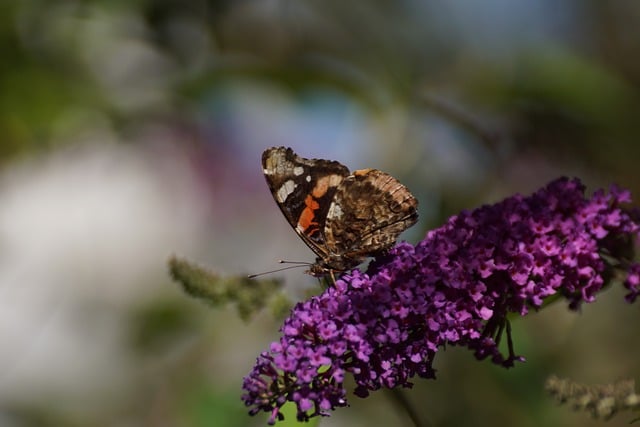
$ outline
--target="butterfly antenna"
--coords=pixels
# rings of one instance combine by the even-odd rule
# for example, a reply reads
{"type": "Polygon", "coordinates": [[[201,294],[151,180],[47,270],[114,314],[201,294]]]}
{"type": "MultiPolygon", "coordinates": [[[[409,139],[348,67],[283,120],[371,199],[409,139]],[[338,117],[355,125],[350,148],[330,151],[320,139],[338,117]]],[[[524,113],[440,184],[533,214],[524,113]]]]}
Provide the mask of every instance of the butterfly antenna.
{"type": "Polygon", "coordinates": [[[278,260],[278,263],[281,264],[291,264],[308,266],[312,265],[312,263],[303,261],[298,261],[282,260],[278,260]]]}
{"type": "Polygon", "coordinates": [[[246,276],[249,278],[253,278],[258,277],[264,275],[291,269],[303,267],[312,265],[308,262],[306,262],[279,260],[278,263],[281,264],[294,264],[282,268],[264,272],[253,274],[246,276]]]}

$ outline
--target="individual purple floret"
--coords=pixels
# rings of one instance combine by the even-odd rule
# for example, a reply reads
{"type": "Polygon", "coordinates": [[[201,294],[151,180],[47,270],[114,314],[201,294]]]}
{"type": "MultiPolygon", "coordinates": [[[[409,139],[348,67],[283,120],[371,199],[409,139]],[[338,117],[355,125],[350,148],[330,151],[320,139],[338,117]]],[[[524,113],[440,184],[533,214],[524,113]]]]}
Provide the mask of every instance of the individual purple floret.
{"type": "Polygon", "coordinates": [[[525,358],[514,354],[507,314],[524,316],[532,309],[539,309],[547,297],[555,295],[567,298],[570,308],[576,309],[584,302],[593,302],[597,293],[611,280],[615,267],[629,272],[624,285],[631,291],[626,298],[632,302],[640,293],[640,265],[630,263],[634,241],[640,229],[638,222],[618,205],[631,201],[629,193],[613,187],[609,194],[598,190],[591,199],[584,198],[584,186],[577,180],[560,178],[527,198],[517,194],[494,205],[488,205],[451,217],[445,225],[428,233],[425,239],[415,246],[403,242],[371,263],[366,273],[356,270],[344,275],[322,294],[296,305],[282,327],[282,338],[258,357],[256,366],[244,380],[242,398],[253,415],[261,411],[270,412],[269,424],[281,418],[280,407],[289,400],[296,403],[298,420],[306,420],[347,404],[344,377],[349,373],[356,382],[355,395],[362,397],[379,388],[410,387],[412,377],[435,378],[433,363],[436,352],[445,345],[467,346],[480,360],[490,356],[493,362],[508,367],[525,358]],[[499,351],[499,341],[506,327],[508,355],[499,351]]]}

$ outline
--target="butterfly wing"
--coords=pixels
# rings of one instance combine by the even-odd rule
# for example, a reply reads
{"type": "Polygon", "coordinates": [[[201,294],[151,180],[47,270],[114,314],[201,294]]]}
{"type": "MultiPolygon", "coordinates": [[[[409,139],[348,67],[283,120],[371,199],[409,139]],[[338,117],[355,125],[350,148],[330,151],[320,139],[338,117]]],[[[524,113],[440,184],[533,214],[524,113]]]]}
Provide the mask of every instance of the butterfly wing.
{"type": "Polygon", "coordinates": [[[406,187],[390,175],[375,169],[358,170],[343,181],[335,194],[326,218],[325,231],[328,252],[343,257],[343,264],[357,264],[367,257],[390,248],[395,242],[399,234],[417,222],[418,216],[417,210],[418,202],[406,187]]]}
{"type": "Polygon", "coordinates": [[[270,190],[277,204],[289,223],[303,240],[314,252],[318,257],[325,259],[328,255],[324,231],[328,211],[337,188],[349,174],[348,168],[336,161],[317,159],[305,159],[295,154],[291,148],[281,147],[274,147],[264,151],[262,157],[263,172],[270,190]]]}

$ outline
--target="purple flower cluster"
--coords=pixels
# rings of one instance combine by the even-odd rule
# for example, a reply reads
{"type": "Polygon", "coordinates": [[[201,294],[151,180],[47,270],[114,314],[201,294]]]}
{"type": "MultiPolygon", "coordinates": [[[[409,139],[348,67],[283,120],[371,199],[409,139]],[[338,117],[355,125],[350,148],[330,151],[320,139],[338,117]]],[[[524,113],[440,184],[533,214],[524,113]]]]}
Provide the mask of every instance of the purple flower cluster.
{"type": "Polygon", "coordinates": [[[628,262],[640,227],[634,217],[619,207],[630,200],[629,193],[613,187],[609,194],[598,190],[591,199],[584,198],[584,187],[579,181],[560,178],[529,197],[517,195],[498,203],[454,216],[443,226],[428,233],[425,239],[415,246],[405,243],[398,245],[387,254],[371,263],[366,273],[355,270],[345,275],[322,294],[296,305],[282,327],[282,338],[258,357],[256,366],[244,380],[242,398],[252,414],[264,411],[271,413],[270,424],[281,418],[280,409],[287,401],[295,402],[299,421],[348,405],[343,381],[347,373],[354,377],[357,397],[381,388],[410,387],[412,377],[434,378],[433,360],[438,349],[446,345],[467,346],[480,359],[491,357],[494,362],[507,367],[524,358],[514,355],[509,334],[508,356],[499,351],[499,342],[510,312],[524,316],[532,308],[539,308],[547,297],[557,295],[566,297],[574,310],[583,302],[592,302],[617,268],[629,271],[624,285],[631,291],[627,299],[632,302],[640,292],[640,265],[628,262]]]}

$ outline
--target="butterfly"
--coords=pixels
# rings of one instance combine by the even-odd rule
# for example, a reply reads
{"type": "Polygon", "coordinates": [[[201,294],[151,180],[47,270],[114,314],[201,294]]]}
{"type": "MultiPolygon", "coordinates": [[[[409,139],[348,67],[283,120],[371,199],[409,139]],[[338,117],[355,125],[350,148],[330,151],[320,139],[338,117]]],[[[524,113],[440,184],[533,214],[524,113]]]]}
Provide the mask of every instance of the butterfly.
{"type": "Polygon", "coordinates": [[[345,272],[357,266],[368,257],[384,253],[394,244],[399,234],[418,221],[417,200],[405,186],[388,174],[375,169],[363,169],[352,172],[339,162],[321,159],[308,159],[298,156],[291,148],[275,147],[264,151],[262,155],[263,172],[272,195],[287,220],[301,238],[317,256],[315,263],[311,264],[307,273],[316,276],[345,272]]]}

